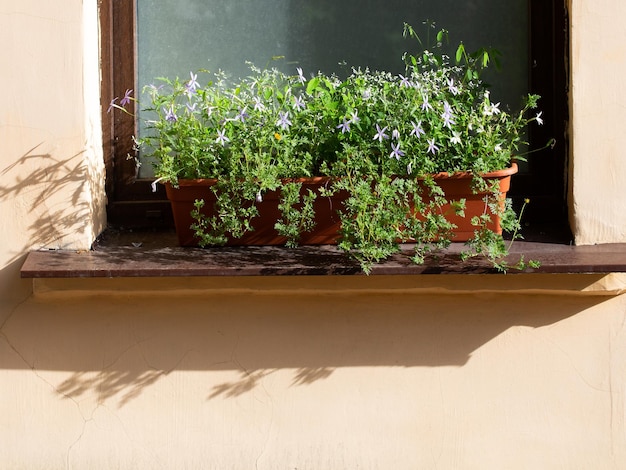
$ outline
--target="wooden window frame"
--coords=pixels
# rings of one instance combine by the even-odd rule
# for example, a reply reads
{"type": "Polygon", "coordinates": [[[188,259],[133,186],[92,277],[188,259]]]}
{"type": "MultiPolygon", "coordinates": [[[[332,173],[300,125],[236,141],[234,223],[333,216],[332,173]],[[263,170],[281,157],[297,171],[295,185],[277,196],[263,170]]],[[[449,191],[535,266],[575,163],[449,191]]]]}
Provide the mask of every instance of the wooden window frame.
{"type": "MultiPolygon", "coordinates": [[[[542,96],[540,103],[545,125],[540,127],[534,126],[530,135],[531,146],[538,147],[555,137],[555,147],[535,154],[529,160],[527,174],[516,175],[510,195],[518,206],[525,197],[532,200],[525,213],[525,220],[531,224],[561,233],[570,231],[567,227],[568,81],[567,63],[569,27],[565,0],[529,0],[530,36],[530,91],[542,96]]],[[[173,226],[171,210],[162,185],[153,193],[150,186],[151,181],[137,178],[132,136],[137,132],[135,118],[116,109],[107,112],[111,98],[124,96],[126,89],[136,89],[136,0],[100,0],[101,52],[102,79],[101,92],[108,221],[110,226],[131,228],[150,227],[161,228],[173,226]]]]}

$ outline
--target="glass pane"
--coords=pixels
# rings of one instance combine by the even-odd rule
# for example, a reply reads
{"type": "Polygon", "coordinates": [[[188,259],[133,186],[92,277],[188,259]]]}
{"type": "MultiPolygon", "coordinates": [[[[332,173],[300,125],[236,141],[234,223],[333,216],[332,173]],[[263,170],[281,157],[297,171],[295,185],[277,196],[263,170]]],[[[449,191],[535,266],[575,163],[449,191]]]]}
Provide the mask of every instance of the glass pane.
{"type": "MultiPolygon", "coordinates": [[[[280,67],[291,74],[300,66],[306,75],[320,71],[345,75],[353,65],[400,73],[404,71],[402,52],[416,50],[416,42],[402,37],[403,22],[411,24],[425,41],[428,29],[422,23],[426,20],[435,21],[436,29],[430,29],[433,36],[440,27],[450,30],[450,55],[462,40],[470,51],[480,47],[493,47],[502,53],[502,72],[490,71],[486,78],[492,85],[492,100],[516,108],[528,88],[528,13],[527,0],[302,0],[137,0],[138,90],[162,77],[188,79],[190,71],[221,69],[234,78],[248,75],[248,61],[259,67],[278,66],[271,57],[284,56],[280,67]]],[[[151,177],[150,165],[142,165],[140,177],[151,177]]]]}

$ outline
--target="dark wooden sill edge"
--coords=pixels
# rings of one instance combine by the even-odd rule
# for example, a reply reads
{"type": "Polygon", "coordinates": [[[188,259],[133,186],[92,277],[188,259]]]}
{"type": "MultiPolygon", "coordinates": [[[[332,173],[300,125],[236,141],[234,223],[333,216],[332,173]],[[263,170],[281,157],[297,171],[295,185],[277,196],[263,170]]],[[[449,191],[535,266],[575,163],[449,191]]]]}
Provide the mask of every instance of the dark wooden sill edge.
{"type": "MultiPolygon", "coordinates": [[[[46,251],[34,251],[29,253],[21,270],[21,276],[25,278],[82,278],[232,276],[347,276],[364,275],[357,262],[334,246],[310,246],[293,249],[281,247],[184,248],[156,243],[138,241],[127,244],[119,243],[96,244],[93,250],[80,252],[56,250],[46,251]]],[[[536,269],[529,268],[523,273],[603,273],[626,272],[626,244],[611,244],[584,246],[516,241],[511,248],[510,261],[515,262],[521,255],[526,260],[536,260],[542,265],[536,269]]],[[[412,246],[406,245],[392,258],[373,267],[371,275],[465,274],[499,274],[485,259],[473,258],[462,263],[460,253],[465,246],[461,244],[453,244],[450,248],[442,252],[428,256],[424,264],[416,265],[411,262],[412,246]]],[[[521,271],[511,270],[507,274],[517,274],[521,271]]]]}

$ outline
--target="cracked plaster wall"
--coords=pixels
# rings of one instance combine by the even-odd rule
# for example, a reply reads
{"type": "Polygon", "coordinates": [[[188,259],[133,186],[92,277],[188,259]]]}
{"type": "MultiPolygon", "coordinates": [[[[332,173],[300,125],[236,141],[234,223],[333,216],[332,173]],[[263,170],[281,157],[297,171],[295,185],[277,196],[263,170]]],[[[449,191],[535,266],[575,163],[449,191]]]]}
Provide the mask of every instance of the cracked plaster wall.
{"type": "Polygon", "coordinates": [[[297,296],[285,292],[206,289],[186,293],[150,291],[139,293],[89,288],[88,279],[79,290],[39,292],[18,307],[2,327],[0,346],[1,429],[0,458],[10,468],[168,468],[452,468],[569,468],[620,468],[626,465],[625,393],[626,383],[626,296],[541,295],[496,293],[444,295],[437,293],[374,294],[337,291],[321,295],[305,289],[297,296]]]}
{"type": "MultiPolygon", "coordinates": [[[[103,222],[102,168],[100,164],[96,16],[96,0],[0,2],[0,37],[5,68],[0,76],[0,87],[5,90],[0,120],[0,469],[160,468],[626,468],[624,390],[626,375],[625,297],[597,298],[544,295],[360,295],[339,292],[334,296],[238,295],[210,292],[183,297],[176,293],[99,292],[31,295],[31,283],[19,279],[19,267],[27,250],[43,247],[87,248],[103,222]]],[[[624,213],[619,175],[624,171],[620,149],[619,78],[625,71],[622,21],[626,16],[622,0],[572,0],[572,55],[573,216],[578,242],[623,241],[624,213]]]]}

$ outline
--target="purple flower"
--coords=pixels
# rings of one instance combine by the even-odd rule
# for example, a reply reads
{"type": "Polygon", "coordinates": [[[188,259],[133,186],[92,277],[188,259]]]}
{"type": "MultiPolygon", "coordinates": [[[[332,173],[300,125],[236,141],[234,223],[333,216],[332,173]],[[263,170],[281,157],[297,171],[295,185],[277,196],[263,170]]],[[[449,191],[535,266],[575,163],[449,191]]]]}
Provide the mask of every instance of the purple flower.
{"type": "Polygon", "coordinates": [[[412,129],[409,135],[413,135],[419,138],[420,136],[425,134],[425,132],[423,129],[420,120],[416,125],[416,123],[412,121],[411,124],[412,125],[412,129]]]}
{"type": "Polygon", "coordinates": [[[391,145],[392,151],[390,155],[390,158],[395,158],[399,161],[401,157],[405,155],[405,153],[401,150],[400,149],[400,144],[395,145],[392,143],[391,145]]]}
{"type": "Polygon", "coordinates": [[[174,122],[178,119],[176,115],[174,110],[173,105],[166,109],[165,110],[165,117],[166,121],[170,122],[174,122]]]}
{"type": "Polygon", "coordinates": [[[108,113],[114,108],[118,107],[119,106],[114,103],[118,100],[118,97],[115,97],[115,98],[111,100],[109,106],[107,110],[107,114],[108,113]]]}
{"type": "Polygon", "coordinates": [[[358,116],[358,112],[357,110],[353,110],[349,122],[350,123],[356,124],[357,123],[361,120],[360,119],[358,116]]]}
{"type": "Polygon", "coordinates": [[[429,100],[427,95],[423,95],[423,102],[421,108],[424,111],[428,110],[432,110],[432,105],[430,105],[429,100]]]}
{"type": "Polygon", "coordinates": [[[279,118],[276,122],[276,126],[280,127],[284,130],[288,129],[292,124],[292,123],[289,119],[289,113],[287,112],[279,112],[279,118]]]}
{"type": "Polygon", "coordinates": [[[131,102],[131,95],[133,91],[132,89],[127,89],[123,98],[121,99],[120,104],[121,106],[125,106],[131,102]]]}
{"type": "Polygon", "coordinates": [[[218,136],[215,141],[217,143],[221,143],[223,147],[224,145],[230,141],[225,135],[225,130],[220,131],[220,130],[217,131],[218,135],[218,136]]]}
{"type": "Polygon", "coordinates": [[[381,144],[383,140],[383,139],[387,139],[389,138],[387,134],[384,133],[387,129],[387,127],[386,126],[381,129],[379,125],[377,124],[376,123],[376,128],[377,132],[374,137],[373,140],[378,140],[381,144]]]}
{"type": "Polygon", "coordinates": [[[343,133],[351,131],[350,130],[350,121],[349,121],[344,118],[343,117],[343,122],[336,126],[337,129],[341,129],[342,134],[343,133]]]}
{"type": "Polygon", "coordinates": [[[411,87],[412,85],[408,78],[404,77],[403,75],[399,74],[399,78],[401,79],[400,83],[400,87],[411,87]]]}
{"type": "Polygon", "coordinates": [[[187,102],[186,107],[189,113],[193,113],[195,112],[197,107],[197,103],[193,103],[193,104],[188,103],[187,102]]]}
{"type": "Polygon", "coordinates": [[[247,112],[246,113],[247,107],[246,105],[244,108],[240,110],[238,114],[236,115],[234,119],[235,121],[240,120],[241,122],[245,122],[245,121],[249,116],[247,112]]]}
{"type": "Polygon", "coordinates": [[[435,154],[439,149],[435,144],[435,140],[434,138],[430,140],[428,140],[428,142],[429,146],[427,152],[430,153],[435,154]]]}
{"type": "Polygon", "coordinates": [[[451,128],[451,124],[455,124],[455,120],[454,122],[453,117],[452,109],[448,103],[444,101],[444,111],[441,116],[441,117],[444,121],[444,127],[446,127],[451,128]]]}
{"type": "Polygon", "coordinates": [[[399,140],[400,136],[399,130],[395,129],[392,132],[392,138],[395,140],[399,140]]]}
{"type": "Polygon", "coordinates": [[[444,120],[444,127],[451,129],[451,125],[457,123],[451,118],[454,116],[447,114],[443,114],[442,117],[444,120]]]}
{"type": "Polygon", "coordinates": [[[197,75],[192,72],[190,72],[190,77],[191,77],[186,86],[186,91],[191,94],[195,93],[196,89],[199,88],[199,84],[197,81],[197,75]]]}
{"type": "Polygon", "coordinates": [[[302,99],[301,96],[296,96],[295,98],[294,96],[294,101],[292,105],[293,108],[301,110],[305,108],[305,104],[302,99]]]}

